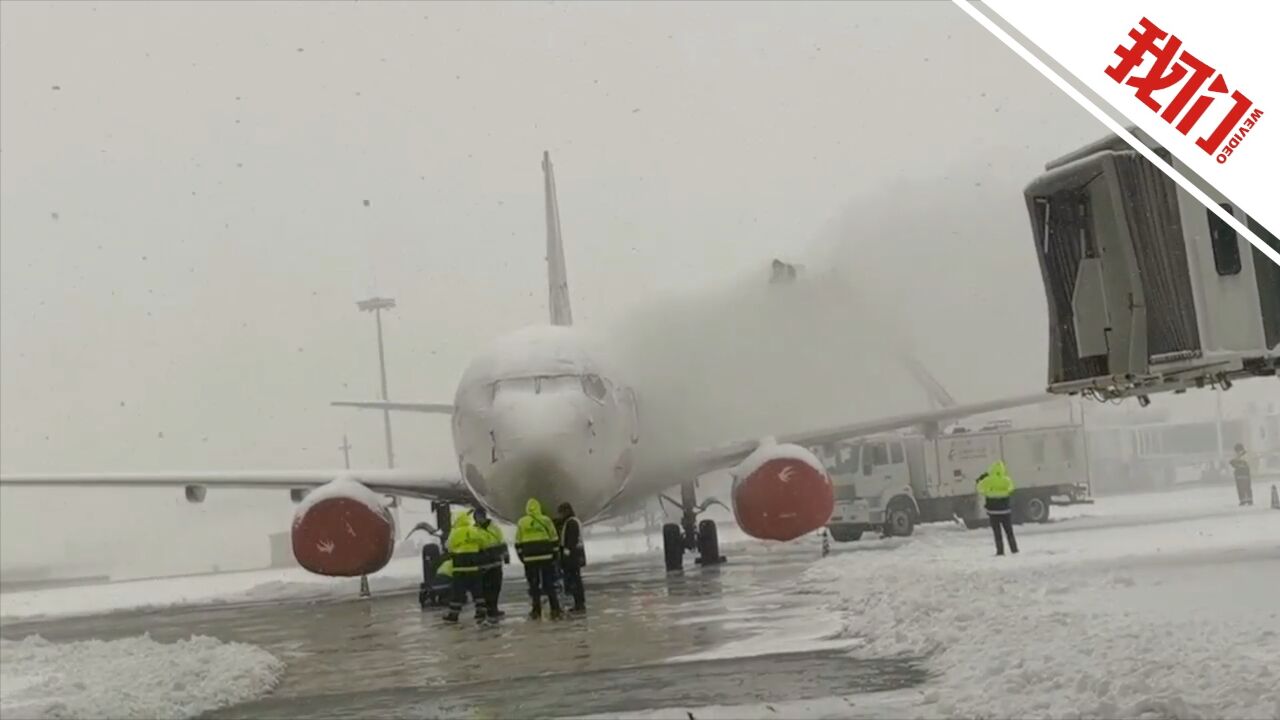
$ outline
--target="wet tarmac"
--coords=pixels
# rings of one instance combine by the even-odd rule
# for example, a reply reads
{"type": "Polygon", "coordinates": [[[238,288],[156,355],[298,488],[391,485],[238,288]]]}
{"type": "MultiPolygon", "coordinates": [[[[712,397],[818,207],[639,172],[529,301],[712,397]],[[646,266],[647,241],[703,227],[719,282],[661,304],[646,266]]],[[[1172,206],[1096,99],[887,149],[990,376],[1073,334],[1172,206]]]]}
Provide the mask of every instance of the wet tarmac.
{"type": "Polygon", "coordinates": [[[835,650],[787,652],[767,640],[780,627],[824,622],[819,600],[796,586],[799,576],[818,556],[812,544],[770,547],[752,544],[727,549],[728,564],[667,575],[654,554],[586,568],[589,616],[555,622],[526,620],[527,596],[518,565],[509,566],[502,607],[508,615],[498,627],[444,623],[439,610],[420,610],[412,587],[371,598],[159,610],[27,623],[5,623],[2,635],[9,639],[37,633],[52,641],[119,638],[146,634],[167,643],[194,634],[259,645],[286,661],[286,672],[270,696],[214,713],[217,718],[397,716],[438,717],[540,717],[619,712],[658,707],[788,701],[898,689],[919,685],[927,679],[918,659],[868,659],[835,650]],[[669,662],[683,656],[751,643],[754,637],[761,643],[740,657],[669,662]]]}

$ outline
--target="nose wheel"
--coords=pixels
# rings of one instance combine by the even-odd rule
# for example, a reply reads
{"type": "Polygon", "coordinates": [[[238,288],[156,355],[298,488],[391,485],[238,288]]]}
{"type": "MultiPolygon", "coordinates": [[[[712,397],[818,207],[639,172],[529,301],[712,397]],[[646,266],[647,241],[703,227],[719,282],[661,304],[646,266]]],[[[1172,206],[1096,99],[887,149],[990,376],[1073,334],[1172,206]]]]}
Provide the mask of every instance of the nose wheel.
{"type": "Polygon", "coordinates": [[[716,522],[709,519],[697,520],[697,516],[703,513],[712,505],[726,506],[714,498],[709,498],[698,504],[696,500],[695,483],[681,484],[681,500],[677,501],[665,495],[660,495],[660,502],[669,503],[681,509],[681,523],[664,523],[663,528],[664,561],[667,572],[683,570],[683,558],[686,551],[697,553],[696,564],[705,566],[723,563],[727,559],[720,554],[716,522]]]}

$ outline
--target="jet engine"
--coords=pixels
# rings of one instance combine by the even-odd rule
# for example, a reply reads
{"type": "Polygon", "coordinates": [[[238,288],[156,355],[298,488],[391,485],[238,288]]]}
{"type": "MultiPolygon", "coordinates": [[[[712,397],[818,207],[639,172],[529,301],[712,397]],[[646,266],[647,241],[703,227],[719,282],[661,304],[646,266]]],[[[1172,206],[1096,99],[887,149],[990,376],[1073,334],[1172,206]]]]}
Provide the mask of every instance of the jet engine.
{"type": "Polygon", "coordinates": [[[830,479],[822,463],[811,452],[797,445],[762,445],[731,472],[734,479],[732,492],[733,508],[736,520],[743,531],[754,538],[783,541],[790,541],[826,525],[834,509],[834,493],[830,479]]]}
{"type": "Polygon", "coordinates": [[[385,505],[382,497],[360,483],[348,478],[339,478],[310,492],[295,510],[291,535],[293,553],[299,564],[310,572],[327,576],[350,577],[371,574],[383,568],[390,560],[394,551],[396,534],[394,517],[385,505]]]}

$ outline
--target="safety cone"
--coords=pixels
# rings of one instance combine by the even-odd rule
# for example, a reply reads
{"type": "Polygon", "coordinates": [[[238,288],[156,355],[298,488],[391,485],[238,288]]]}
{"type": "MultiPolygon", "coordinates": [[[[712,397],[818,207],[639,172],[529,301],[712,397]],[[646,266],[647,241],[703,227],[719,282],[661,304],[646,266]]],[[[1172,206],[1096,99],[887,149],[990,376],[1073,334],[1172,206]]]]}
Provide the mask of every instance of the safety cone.
{"type": "Polygon", "coordinates": [[[1272,509],[1280,510],[1280,490],[1278,490],[1277,485],[1273,484],[1271,487],[1271,500],[1270,505],[1272,509]]]}

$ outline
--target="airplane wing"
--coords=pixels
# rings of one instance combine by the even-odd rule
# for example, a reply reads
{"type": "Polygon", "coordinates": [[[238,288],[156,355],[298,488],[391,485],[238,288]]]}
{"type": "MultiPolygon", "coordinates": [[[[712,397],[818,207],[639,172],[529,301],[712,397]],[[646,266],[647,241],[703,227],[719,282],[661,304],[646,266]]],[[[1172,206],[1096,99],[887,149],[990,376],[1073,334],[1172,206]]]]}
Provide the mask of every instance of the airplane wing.
{"type": "MultiPolygon", "coordinates": [[[[848,438],[870,435],[917,426],[936,425],[969,416],[1010,408],[1033,405],[1060,399],[1052,394],[1036,394],[965,405],[955,405],[945,408],[882,418],[773,437],[780,444],[793,444],[809,447],[848,438]]],[[[760,439],[732,443],[696,453],[689,466],[681,477],[697,476],[737,464],[761,445],[760,439]]]]}
{"type": "Polygon", "coordinates": [[[418,403],[383,401],[333,401],[330,406],[341,407],[349,407],[363,409],[385,410],[437,414],[452,414],[454,410],[453,405],[440,403],[418,403]]]}
{"type": "Polygon", "coordinates": [[[474,501],[472,494],[456,474],[430,473],[407,470],[339,470],[136,473],[36,474],[0,474],[0,486],[57,487],[189,487],[239,489],[308,489],[324,485],[339,477],[352,479],[379,493],[400,496],[462,503],[474,501]]]}

